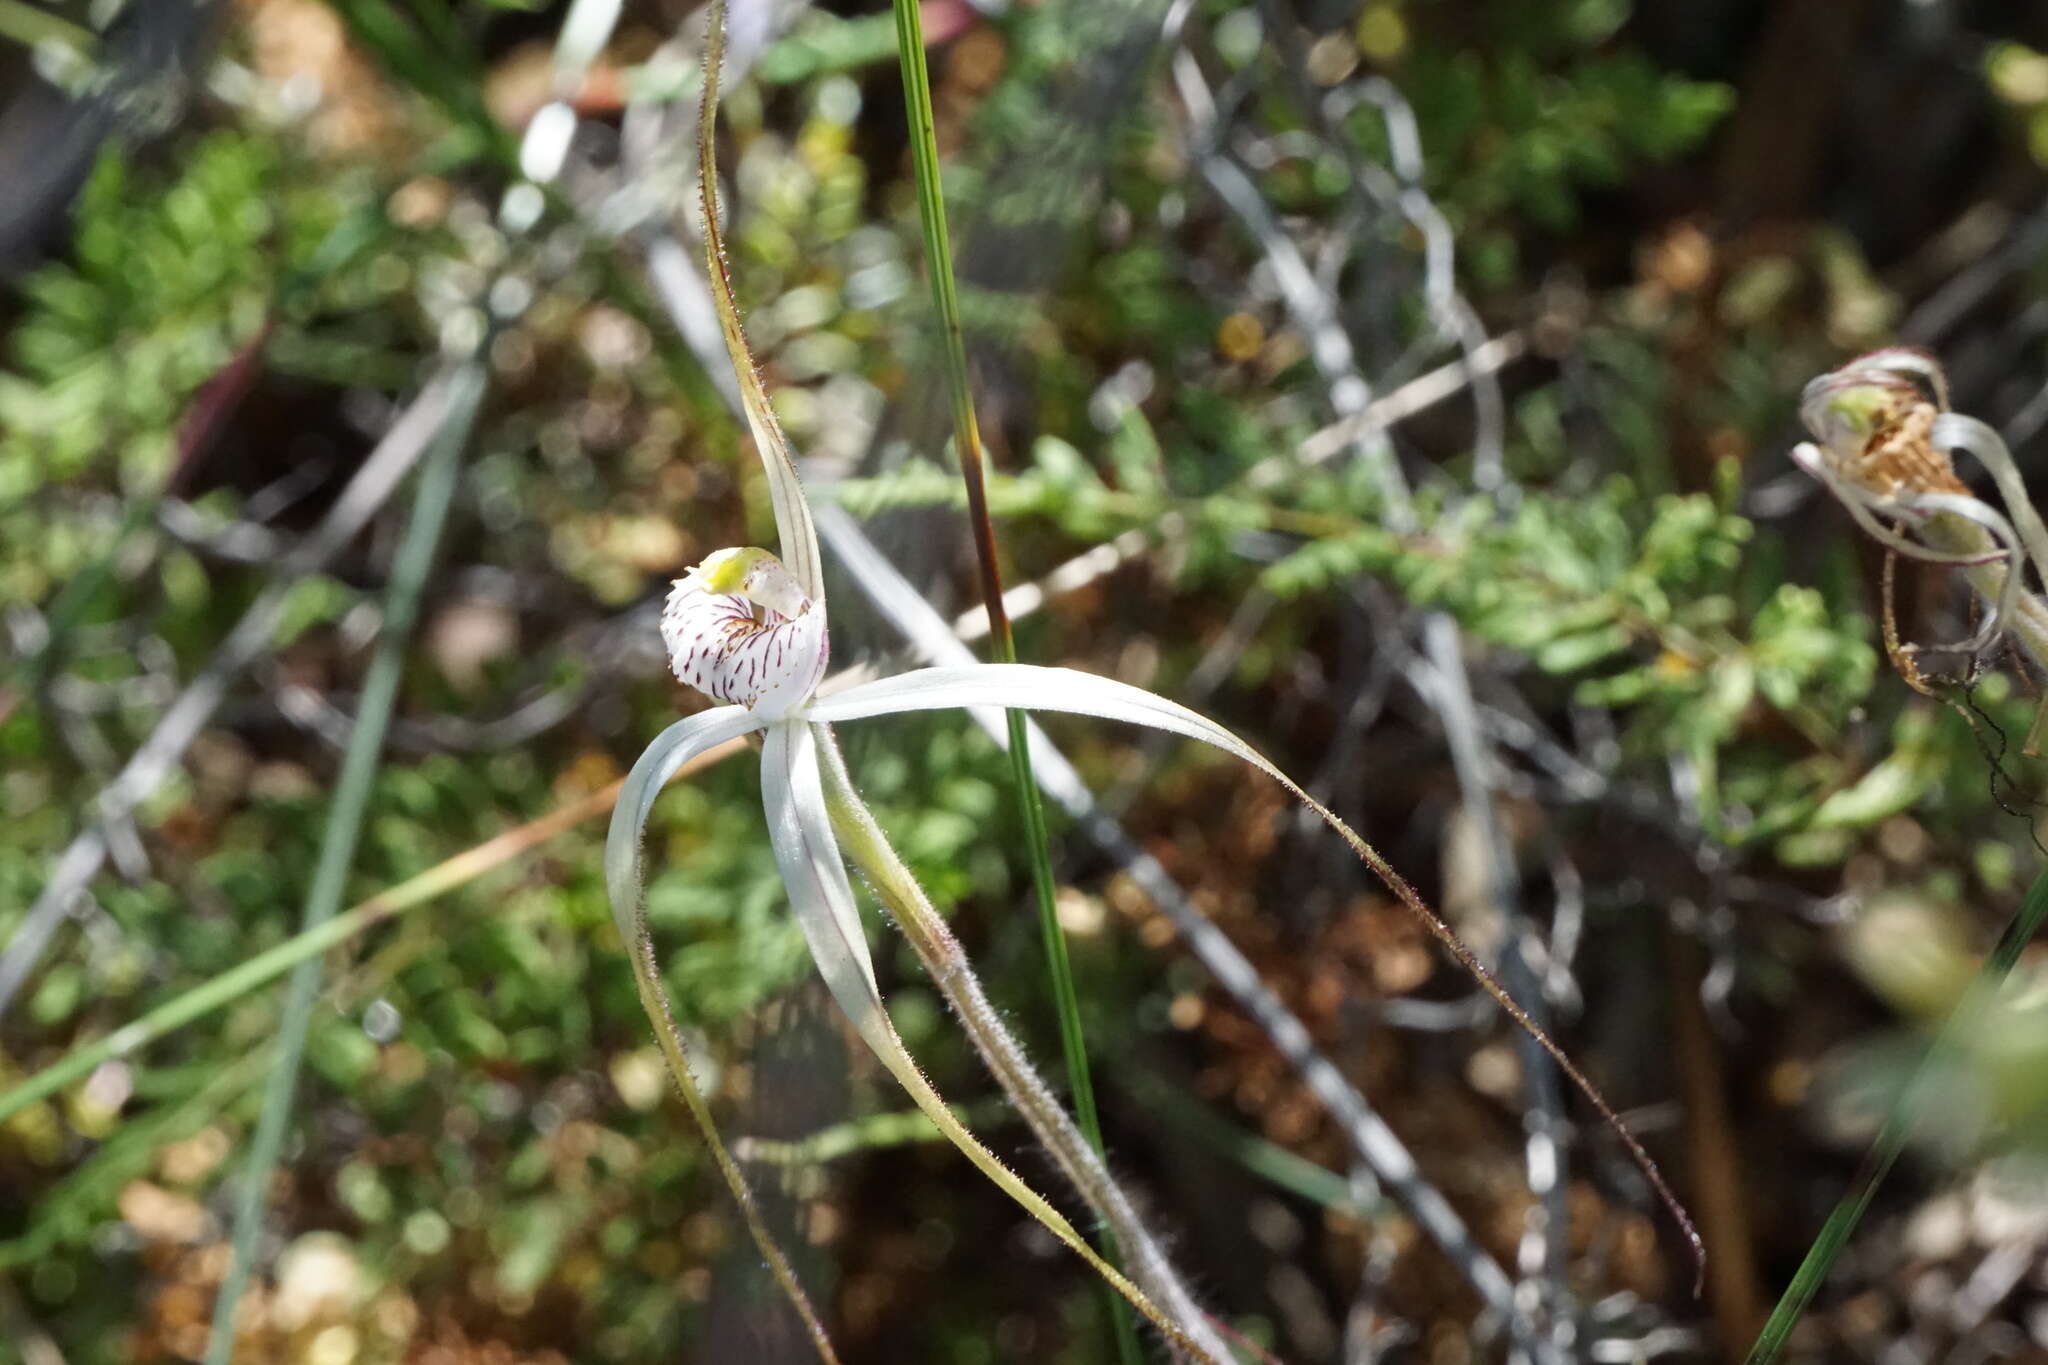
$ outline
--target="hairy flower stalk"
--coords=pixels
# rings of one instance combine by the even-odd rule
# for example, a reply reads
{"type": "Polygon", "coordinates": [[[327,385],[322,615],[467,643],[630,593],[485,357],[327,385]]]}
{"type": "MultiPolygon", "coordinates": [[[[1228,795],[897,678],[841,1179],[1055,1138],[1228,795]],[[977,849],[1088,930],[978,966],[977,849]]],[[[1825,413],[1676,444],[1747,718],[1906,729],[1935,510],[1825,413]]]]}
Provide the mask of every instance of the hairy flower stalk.
{"type": "Polygon", "coordinates": [[[1791,457],[1841,501],[1861,528],[1889,550],[1920,562],[1960,567],[1986,608],[1980,628],[1966,640],[1944,646],[1905,646],[1905,652],[1981,653],[2002,636],[2012,639],[2039,667],[2048,670],[2048,605],[2027,583],[2027,566],[2039,574],[2048,562],[2048,536],[2007,447],[1994,429],[1974,418],[1947,411],[1947,385],[1937,361],[1915,350],[1892,348],[1871,353],[1808,383],[1801,400],[1801,418],[1816,440],[1798,445],[1791,457]],[[1959,450],[1971,454],[1992,475],[2003,509],[1981,500],[1957,477],[1951,456],[1959,450]]]}
{"type": "MultiPolygon", "coordinates": [[[[836,742],[822,746],[829,814],[843,845],[903,932],[1007,1096],[1075,1189],[1115,1232],[1131,1274],[1178,1322],[1202,1325],[1206,1316],[1188,1293],[1159,1240],[1154,1236],[1079,1125],[1068,1114],[987,997],[960,943],[888,840],[854,787],[836,742]]],[[[1222,1350],[1222,1342],[1211,1340],[1211,1350],[1222,1350]]]]}

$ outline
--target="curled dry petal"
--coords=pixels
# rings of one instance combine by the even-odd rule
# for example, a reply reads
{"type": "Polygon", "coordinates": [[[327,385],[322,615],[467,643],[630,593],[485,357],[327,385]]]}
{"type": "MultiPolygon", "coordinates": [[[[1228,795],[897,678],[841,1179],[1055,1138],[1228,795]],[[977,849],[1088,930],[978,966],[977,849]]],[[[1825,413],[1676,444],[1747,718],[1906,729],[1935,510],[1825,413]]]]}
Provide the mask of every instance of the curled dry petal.
{"type": "Polygon", "coordinates": [[[677,679],[719,701],[744,705],[766,720],[782,719],[811,696],[825,672],[829,648],[824,607],[805,594],[792,574],[766,550],[747,548],[719,551],[673,584],[659,624],[677,679]]]}
{"type": "Polygon", "coordinates": [[[1953,648],[1973,654],[2010,632],[2036,661],[2048,667],[2048,609],[2027,589],[2027,569],[2048,565],[2048,533],[2006,445],[1995,430],[1976,419],[1949,411],[1945,376],[1933,356],[1907,348],[1891,348],[1866,355],[1807,384],[1799,414],[1817,442],[1799,445],[1792,457],[1845,505],[1862,529],[1886,548],[1922,562],[1960,566],[1989,609],[1977,632],[1953,648]],[[1992,477],[2001,507],[1975,495],[1956,475],[1952,458],[1958,451],[1973,455],[1992,477]]]}
{"type": "MultiPolygon", "coordinates": [[[[1915,493],[1969,494],[1969,490],[1956,475],[1950,458],[1930,439],[1940,410],[1920,383],[1902,373],[1898,363],[1880,363],[1880,358],[1913,353],[1888,351],[1819,377],[1807,384],[1800,406],[1802,420],[1815,437],[1829,469],[1842,480],[1877,499],[1915,493]]],[[[1944,390],[1931,378],[1937,396],[1944,390]]]]}

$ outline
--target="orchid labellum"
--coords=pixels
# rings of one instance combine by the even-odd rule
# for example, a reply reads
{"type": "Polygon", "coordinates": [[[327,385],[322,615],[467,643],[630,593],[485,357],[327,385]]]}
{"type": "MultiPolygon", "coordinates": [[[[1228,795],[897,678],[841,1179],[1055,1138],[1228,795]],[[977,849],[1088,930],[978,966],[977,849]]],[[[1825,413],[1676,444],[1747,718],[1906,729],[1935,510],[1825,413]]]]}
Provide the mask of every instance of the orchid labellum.
{"type": "Polygon", "coordinates": [[[851,786],[830,726],[903,712],[987,706],[1065,712],[1127,722],[1202,741],[1239,758],[1281,783],[1351,846],[1524,1028],[1530,1029],[1621,1135],[1698,1250],[1698,1238],[1647,1157],[1582,1076],[1374,848],[1233,732],[1182,706],[1129,685],[1075,670],[1019,665],[932,667],[819,695],[829,651],[828,618],[817,535],[790,450],[766,399],[745,342],[725,265],[716,207],[712,125],[722,44],[723,3],[712,10],[699,141],[708,274],[746,415],[766,472],[783,557],[755,547],[720,550],[674,584],[660,626],[677,678],[723,704],[674,723],[641,754],[622,789],[606,843],[606,878],[615,918],[633,953],[636,981],[678,1084],[775,1275],[804,1320],[823,1359],[836,1358],[800,1287],[760,1222],[741,1174],[716,1133],[669,1013],[641,903],[641,841],[653,803],[668,780],[696,755],[740,736],[760,734],[764,817],[778,867],[819,972],[855,1030],[945,1137],[1137,1307],[1183,1359],[1221,1365],[1233,1358],[1221,1335],[1186,1292],[1163,1253],[981,994],[979,983],[851,786]],[[841,850],[842,840],[918,948],[990,1067],[1062,1169],[1115,1232],[1130,1278],[1108,1265],[1060,1214],[1004,1167],[946,1108],[907,1052],[885,1012],[841,850]]]}

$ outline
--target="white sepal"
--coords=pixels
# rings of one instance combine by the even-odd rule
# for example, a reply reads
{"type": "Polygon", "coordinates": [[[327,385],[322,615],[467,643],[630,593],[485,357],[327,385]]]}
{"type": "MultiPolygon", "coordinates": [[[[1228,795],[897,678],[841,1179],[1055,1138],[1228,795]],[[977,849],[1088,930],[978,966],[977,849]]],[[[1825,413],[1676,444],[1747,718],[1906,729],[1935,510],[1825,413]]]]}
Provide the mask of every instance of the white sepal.
{"type": "Polygon", "coordinates": [[[604,857],[606,883],[614,919],[630,950],[639,933],[634,921],[640,904],[642,883],[641,864],[642,836],[654,802],[673,775],[694,757],[722,743],[764,727],[763,717],[740,706],[725,706],[693,715],[673,723],[644,750],[626,779],[613,810],[604,857]]]}
{"type": "Polygon", "coordinates": [[[888,1028],[866,941],[842,858],[826,808],[814,737],[800,722],[769,726],[762,751],[762,794],[772,847],[797,919],[824,980],[844,1012],[877,1053],[886,1056],[901,1046],[888,1028]]]}

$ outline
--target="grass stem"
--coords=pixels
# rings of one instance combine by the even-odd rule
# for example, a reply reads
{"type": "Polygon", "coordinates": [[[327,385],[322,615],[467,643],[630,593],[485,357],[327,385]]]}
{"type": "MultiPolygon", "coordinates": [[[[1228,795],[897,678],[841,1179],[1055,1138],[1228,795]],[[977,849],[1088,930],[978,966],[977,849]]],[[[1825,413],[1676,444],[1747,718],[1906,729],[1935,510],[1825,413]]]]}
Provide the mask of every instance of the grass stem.
{"type": "MultiPolygon", "coordinates": [[[[1014,638],[1006,613],[993,522],[989,512],[983,456],[970,385],[943,196],[919,0],[894,0],[893,6],[929,279],[942,333],[957,452],[967,492],[983,601],[989,618],[993,650],[999,663],[1017,662],[1014,638]]],[[[1032,768],[1024,714],[1011,709],[1006,714],[1013,784],[1021,818],[1073,1105],[1083,1133],[1099,1157],[1104,1148],[1078,999],[1064,933],[1059,922],[1043,805],[1032,768]]],[[[1138,1365],[1141,1358],[1135,1324],[1125,1303],[1109,1296],[1122,1365],[1138,1365]]],[[[1116,1237],[1101,1224],[1110,1262],[1121,1265],[1116,1237]]]]}

